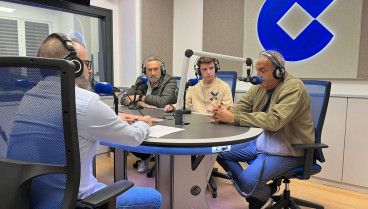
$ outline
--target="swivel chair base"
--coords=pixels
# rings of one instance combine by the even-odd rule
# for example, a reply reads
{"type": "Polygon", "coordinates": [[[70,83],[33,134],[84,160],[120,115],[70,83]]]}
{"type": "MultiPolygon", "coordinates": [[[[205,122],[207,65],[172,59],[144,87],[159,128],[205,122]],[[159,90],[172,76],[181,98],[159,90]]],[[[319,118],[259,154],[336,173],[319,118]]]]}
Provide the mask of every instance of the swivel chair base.
{"type": "Polygon", "coordinates": [[[217,168],[214,168],[212,171],[211,175],[209,179],[208,186],[210,191],[213,198],[216,198],[217,196],[217,186],[215,182],[213,177],[219,177],[224,179],[228,179],[230,178],[226,174],[219,172],[217,168]]]}
{"type": "Polygon", "coordinates": [[[308,208],[324,209],[324,206],[323,206],[319,204],[304,200],[292,197],[290,195],[289,185],[290,181],[289,179],[286,179],[282,182],[285,184],[285,188],[282,195],[274,196],[272,196],[272,198],[276,203],[270,208],[273,209],[283,209],[287,208],[296,209],[300,209],[300,207],[298,206],[310,207],[308,208]]]}

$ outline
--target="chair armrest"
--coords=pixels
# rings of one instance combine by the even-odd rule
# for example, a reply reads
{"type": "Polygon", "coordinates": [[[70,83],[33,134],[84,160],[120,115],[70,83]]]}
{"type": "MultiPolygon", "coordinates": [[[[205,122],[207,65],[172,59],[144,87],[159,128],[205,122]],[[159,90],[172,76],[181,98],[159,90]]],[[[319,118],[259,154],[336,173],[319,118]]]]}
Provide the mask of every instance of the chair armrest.
{"type": "Polygon", "coordinates": [[[116,182],[98,191],[88,196],[82,200],[82,203],[93,207],[98,207],[113,200],[117,201],[115,199],[115,198],[129,189],[134,186],[134,183],[126,180],[123,180],[116,182]]]}
{"type": "Polygon", "coordinates": [[[311,174],[312,168],[314,161],[314,156],[313,158],[314,152],[314,150],[319,150],[323,148],[328,148],[328,145],[321,143],[315,143],[311,144],[292,144],[291,146],[298,149],[303,149],[305,150],[304,163],[303,171],[303,175],[298,177],[300,179],[309,179],[311,174]]]}
{"type": "Polygon", "coordinates": [[[321,143],[315,143],[311,144],[292,144],[291,146],[298,149],[313,149],[328,148],[328,145],[321,143]]]}

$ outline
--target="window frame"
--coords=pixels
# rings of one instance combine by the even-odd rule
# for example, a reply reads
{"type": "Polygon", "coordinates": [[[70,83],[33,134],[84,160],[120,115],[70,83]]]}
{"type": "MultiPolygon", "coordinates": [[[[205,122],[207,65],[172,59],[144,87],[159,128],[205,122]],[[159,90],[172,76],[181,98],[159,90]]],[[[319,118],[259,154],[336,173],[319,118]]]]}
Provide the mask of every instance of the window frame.
{"type": "Polygon", "coordinates": [[[112,16],[112,10],[104,8],[93,6],[87,6],[70,2],[58,0],[46,0],[48,1],[40,0],[1,0],[8,2],[15,3],[32,6],[61,11],[98,18],[101,22],[100,46],[103,53],[103,59],[104,63],[103,67],[104,69],[102,72],[105,74],[101,77],[105,77],[107,82],[111,83],[113,86],[113,39],[112,16]]]}

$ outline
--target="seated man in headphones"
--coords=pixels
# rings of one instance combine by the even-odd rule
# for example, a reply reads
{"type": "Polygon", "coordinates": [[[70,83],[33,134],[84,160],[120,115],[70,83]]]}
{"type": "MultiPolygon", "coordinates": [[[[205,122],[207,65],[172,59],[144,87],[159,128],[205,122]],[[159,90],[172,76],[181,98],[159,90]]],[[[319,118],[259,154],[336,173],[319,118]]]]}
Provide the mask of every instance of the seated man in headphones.
{"type": "Polygon", "coordinates": [[[273,202],[270,196],[278,191],[278,186],[266,183],[277,176],[303,164],[303,159],[304,151],[293,148],[290,144],[307,143],[313,143],[315,138],[310,106],[311,100],[307,91],[302,81],[294,77],[284,70],[285,61],[281,54],[275,51],[262,51],[255,65],[257,72],[257,76],[261,77],[263,81],[260,85],[252,86],[247,93],[238,103],[234,104],[231,108],[227,108],[221,105],[213,105],[212,114],[212,122],[220,122],[240,126],[248,126],[259,127],[264,129],[263,133],[257,138],[249,142],[245,148],[235,151],[219,154],[217,161],[229,175],[238,191],[249,203],[249,209],[269,208],[273,202]],[[248,162],[254,160],[245,170],[242,167],[238,162],[248,162]]]}
{"type": "MultiPolygon", "coordinates": [[[[195,73],[198,78],[198,75],[204,77],[197,84],[190,88],[186,94],[185,103],[185,107],[188,108],[192,107],[195,112],[206,113],[208,108],[211,108],[211,104],[222,104],[228,106],[233,104],[232,92],[228,84],[215,76],[220,68],[218,60],[213,58],[203,57],[199,57],[194,67],[195,73]]],[[[164,109],[165,112],[170,112],[174,110],[174,105],[166,105],[164,109]]]]}
{"type": "MultiPolygon", "coordinates": [[[[142,73],[146,75],[148,79],[147,83],[140,85],[136,89],[136,85],[132,85],[125,95],[121,99],[121,105],[129,105],[133,102],[135,93],[136,94],[135,101],[138,102],[138,105],[148,108],[162,108],[168,104],[176,103],[177,98],[176,93],[177,85],[175,77],[172,76],[166,73],[165,66],[163,62],[159,57],[154,56],[150,56],[143,60],[142,69],[142,73]]],[[[137,78],[137,83],[139,82],[142,76],[137,78]]]]}
{"type": "MultiPolygon", "coordinates": [[[[135,101],[138,102],[137,105],[147,108],[162,108],[168,104],[176,103],[177,99],[176,91],[177,87],[176,78],[166,73],[165,66],[163,62],[159,57],[154,56],[150,56],[145,58],[142,64],[142,73],[148,77],[148,82],[140,85],[136,89],[136,85],[132,85],[125,95],[121,99],[121,105],[130,105],[133,101],[135,96],[135,101]]],[[[151,154],[132,152],[135,156],[141,159],[141,162],[138,168],[138,173],[145,173],[148,169],[148,165],[152,158],[151,154]]],[[[142,76],[137,78],[136,84],[138,83],[142,76]]]]}
{"type": "MultiPolygon", "coordinates": [[[[39,48],[37,56],[42,57],[64,59],[71,61],[75,64],[75,94],[77,123],[81,170],[78,199],[82,199],[105,187],[105,185],[97,181],[96,177],[92,173],[92,161],[98,149],[99,144],[99,140],[131,146],[137,146],[147,139],[149,134],[149,126],[153,123],[150,116],[143,117],[136,122],[130,125],[123,117],[119,117],[111,108],[101,101],[98,95],[88,90],[91,84],[91,76],[93,71],[85,46],[76,40],[60,33],[53,33],[47,37],[39,48]]],[[[159,192],[151,188],[133,187],[116,198],[116,208],[148,208],[157,209],[161,207],[162,197],[159,192]]],[[[26,117],[21,114],[21,118],[17,121],[22,125],[24,130],[30,131],[33,135],[40,133],[37,140],[43,139],[42,133],[46,130],[50,132],[46,127],[58,127],[54,123],[50,115],[41,114],[44,120],[38,119],[32,122],[32,114],[40,114],[43,107],[35,106],[29,110],[40,110],[38,111],[30,111],[26,117]],[[40,126],[39,130],[34,128],[40,126]]],[[[53,92],[56,87],[53,81],[61,78],[49,76],[36,86],[39,91],[34,91],[26,96],[32,101],[35,97],[38,100],[49,100],[58,99],[57,93],[48,94],[48,91],[53,92]]],[[[33,208],[50,208],[48,204],[36,201],[32,204],[42,204],[33,208]]],[[[15,134],[12,139],[12,144],[24,142],[16,140],[17,135],[15,134]]],[[[51,187],[57,187],[61,181],[51,182],[51,187]]],[[[8,156],[18,155],[9,149],[8,156]]],[[[38,196],[44,196],[44,191],[36,191],[41,192],[38,196]]],[[[59,153],[55,153],[54,158],[60,157],[59,153]]],[[[84,208],[79,200],[77,205],[84,208]]],[[[32,106],[32,102],[26,106],[32,106]]],[[[27,134],[27,131],[22,134],[27,134]]]]}

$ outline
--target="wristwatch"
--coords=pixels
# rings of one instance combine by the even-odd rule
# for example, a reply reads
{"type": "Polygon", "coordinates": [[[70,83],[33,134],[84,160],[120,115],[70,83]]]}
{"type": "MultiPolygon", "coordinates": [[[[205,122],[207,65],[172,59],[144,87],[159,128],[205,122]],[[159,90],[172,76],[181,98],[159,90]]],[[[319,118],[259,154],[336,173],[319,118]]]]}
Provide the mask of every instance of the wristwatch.
{"type": "Polygon", "coordinates": [[[138,101],[142,101],[142,95],[139,95],[138,101]]]}

